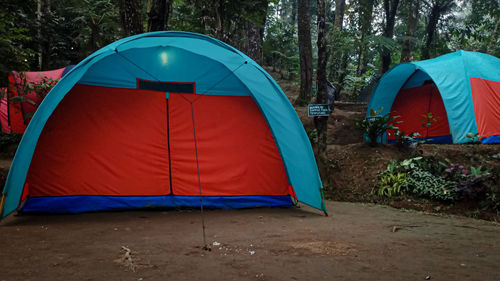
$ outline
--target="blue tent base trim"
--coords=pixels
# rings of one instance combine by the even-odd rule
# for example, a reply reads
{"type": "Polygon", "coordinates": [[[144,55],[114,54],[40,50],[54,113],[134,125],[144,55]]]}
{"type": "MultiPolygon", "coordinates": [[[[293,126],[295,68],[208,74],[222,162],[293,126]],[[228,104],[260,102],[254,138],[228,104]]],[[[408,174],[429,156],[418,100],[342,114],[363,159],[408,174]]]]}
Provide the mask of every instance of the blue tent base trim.
{"type": "MultiPolygon", "coordinates": [[[[199,196],[176,196],[168,195],[166,196],[71,196],[49,197],[29,197],[26,201],[21,210],[22,213],[36,212],[51,213],[78,213],[98,211],[111,211],[135,209],[166,208],[179,208],[183,207],[194,208],[200,208],[200,200],[199,196]]],[[[283,196],[203,196],[203,207],[211,209],[233,209],[263,207],[293,207],[293,201],[289,195],[283,196]]]]}
{"type": "MultiPolygon", "coordinates": [[[[437,137],[432,137],[416,138],[414,139],[421,141],[425,141],[426,144],[452,144],[453,142],[452,136],[441,136],[437,137]]],[[[395,140],[389,140],[388,143],[390,144],[395,143],[395,140]]]]}
{"type": "Polygon", "coordinates": [[[500,135],[496,135],[494,136],[490,136],[483,139],[481,141],[482,144],[489,144],[500,143],[500,135]]]}

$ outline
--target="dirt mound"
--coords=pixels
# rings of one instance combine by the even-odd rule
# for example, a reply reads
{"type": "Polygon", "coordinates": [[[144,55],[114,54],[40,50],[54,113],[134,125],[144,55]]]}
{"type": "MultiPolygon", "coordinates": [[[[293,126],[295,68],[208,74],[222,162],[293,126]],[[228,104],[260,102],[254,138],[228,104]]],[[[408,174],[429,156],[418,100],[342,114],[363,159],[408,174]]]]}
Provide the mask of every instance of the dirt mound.
{"type": "Polygon", "coordinates": [[[498,184],[500,180],[500,145],[440,145],[424,144],[413,148],[401,149],[394,145],[380,145],[376,147],[371,147],[367,144],[359,143],[360,144],[334,145],[328,145],[328,154],[331,161],[331,167],[328,180],[329,185],[326,189],[325,196],[330,199],[342,201],[359,202],[370,202],[387,204],[395,207],[434,212],[442,212],[466,215],[491,220],[500,220],[500,215],[479,210],[475,202],[459,202],[452,205],[448,205],[423,199],[418,199],[407,197],[385,199],[371,194],[372,189],[376,188],[377,182],[377,174],[385,169],[391,160],[400,160],[411,157],[422,156],[435,156],[439,161],[460,164],[467,166],[488,168],[496,178],[498,184]]]}

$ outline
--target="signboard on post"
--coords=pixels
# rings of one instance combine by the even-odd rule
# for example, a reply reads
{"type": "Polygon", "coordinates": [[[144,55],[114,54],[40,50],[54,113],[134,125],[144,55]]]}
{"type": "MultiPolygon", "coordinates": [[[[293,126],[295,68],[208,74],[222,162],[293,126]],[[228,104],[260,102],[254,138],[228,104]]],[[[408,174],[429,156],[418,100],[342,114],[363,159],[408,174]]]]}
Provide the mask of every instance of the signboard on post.
{"type": "Polygon", "coordinates": [[[329,116],[331,112],[328,104],[309,104],[308,107],[308,115],[309,117],[320,116],[329,116]]]}

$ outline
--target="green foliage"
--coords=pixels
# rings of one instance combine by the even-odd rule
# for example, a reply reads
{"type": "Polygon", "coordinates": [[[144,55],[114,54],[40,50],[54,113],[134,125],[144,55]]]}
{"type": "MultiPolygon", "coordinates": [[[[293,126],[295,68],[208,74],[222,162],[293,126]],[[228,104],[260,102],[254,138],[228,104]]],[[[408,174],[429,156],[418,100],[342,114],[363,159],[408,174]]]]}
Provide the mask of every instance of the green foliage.
{"type": "Polygon", "coordinates": [[[403,148],[407,147],[411,145],[417,145],[425,142],[424,140],[420,140],[416,139],[421,135],[417,132],[412,132],[408,134],[403,130],[395,129],[394,132],[395,137],[395,141],[394,143],[399,147],[403,148]]]}
{"type": "Polygon", "coordinates": [[[468,142],[468,143],[473,144],[479,144],[481,143],[480,138],[481,140],[481,136],[477,133],[473,134],[474,133],[467,133],[465,137],[467,138],[468,142]]]}
{"type": "Polygon", "coordinates": [[[313,129],[307,129],[306,132],[308,136],[309,140],[311,144],[316,144],[318,140],[318,138],[317,129],[315,128],[313,129]]]}
{"type": "Polygon", "coordinates": [[[419,197],[423,197],[428,198],[439,201],[454,201],[458,199],[458,194],[455,188],[456,183],[447,180],[442,177],[433,175],[432,173],[421,168],[417,166],[408,173],[408,180],[406,184],[409,192],[419,197]]]}
{"type": "Polygon", "coordinates": [[[0,8],[0,86],[5,86],[7,83],[7,79],[8,73],[14,69],[23,70],[28,68],[30,56],[34,53],[27,45],[31,40],[29,33],[29,29],[19,22],[25,17],[25,16],[18,6],[18,4],[11,0],[1,4],[0,8]]]}
{"type": "Polygon", "coordinates": [[[379,110],[370,109],[369,117],[359,122],[358,125],[364,132],[364,135],[368,138],[370,145],[374,146],[378,144],[377,143],[386,132],[391,129],[395,129],[395,124],[400,122],[393,122],[398,116],[390,116],[390,113],[386,113],[385,115],[380,115],[382,108],[377,109],[379,110]]]}
{"type": "Polygon", "coordinates": [[[281,70],[286,71],[292,80],[299,72],[300,61],[299,59],[298,46],[297,27],[294,21],[288,18],[278,18],[273,16],[272,12],[268,17],[266,23],[266,32],[263,43],[263,58],[265,64],[281,70]]]}
{"type": "Polygon", "coordinates": [[[482,166],[475,167],[471,167],[470,170],[466,169],[463,165],[451,163],[445,170],[445,178],[449,180],[457,183],[457,191],[461,199],[484,199],[486,195],[491,189],[491,172],[487,169],[483,170],[482,166]]]}
{"type": "Polygon", "coordinates": [[[439,119],[434,117],[432,113],[433,112],[427,112],[429,113],[425,114],[422,115],[423,119],[421,119],[421,126],[428,129],[429,128],[431,127],[433,123],[437,122],[439,119]]]}
{"type": "Polygon", "coordinates": [[[384,196],[389,197],[396,196],[402,194],[406,187],[407,179],[407,173],[397,171],[399,167],[396,161],[392,160],[387,167],[385,171],[379,174],[378,179],[378,189],[377,194],[380,196],[384,196]]]}
{"type": "Polygon", "coordinates": [[[407,194],[438,201],[447,202],[452,202],[470,200],[476,201],[484,209],[499,211],[500,202],[499,198],[500,194],[498,188],[495,184],[491,171],[481,166],[466,168],[462,165],[450,163],[439,162],[435,156],[418,157],[410,158],[399,161],[392,160],[388,165],[386,170],[378,174],[378,178],[377,191],[372,192],[382,196],[389,197],[403,194],[407,194]]]}

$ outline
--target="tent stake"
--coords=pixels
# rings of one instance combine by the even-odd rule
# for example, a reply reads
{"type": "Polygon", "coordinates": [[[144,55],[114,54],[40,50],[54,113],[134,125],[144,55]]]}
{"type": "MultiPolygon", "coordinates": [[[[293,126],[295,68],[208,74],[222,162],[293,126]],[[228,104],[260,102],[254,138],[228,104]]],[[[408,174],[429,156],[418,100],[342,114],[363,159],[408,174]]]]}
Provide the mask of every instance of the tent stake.
{"type": "Polygon", "coordinates": [[[199,188],[200,204],[201,217],[202,223],[203,241],[204,245],[203,250],[208,251],[212,250],[208,247],[207,241],[206,243],[205,222],[202,197],[201,182],[200,177],[199,162],[198,158],[197,141],[195,126],[194,115],[193,103],[191,102],[190,102],[192,117],[193,132],[194,136],[195,151],[197,168],[198,184],[199,188]]]}

